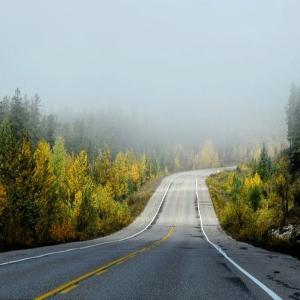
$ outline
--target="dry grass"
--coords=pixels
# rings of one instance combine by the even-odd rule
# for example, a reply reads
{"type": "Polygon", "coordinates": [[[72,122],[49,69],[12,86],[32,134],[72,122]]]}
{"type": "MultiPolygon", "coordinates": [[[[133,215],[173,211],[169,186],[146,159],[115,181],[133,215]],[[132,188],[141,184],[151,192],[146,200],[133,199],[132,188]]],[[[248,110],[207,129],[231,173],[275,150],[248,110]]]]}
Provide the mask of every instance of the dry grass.
{"type": "Polygon", "coordinates": [[[155,191],[158,187],[162,180],[162,178],[157,178],[148,182],[141,187],[138,191],[133,194],[127,199],[127,203],[129,207],[132,220],[136,218],[143,210],[147,204],[149,200],[155,191]]]}

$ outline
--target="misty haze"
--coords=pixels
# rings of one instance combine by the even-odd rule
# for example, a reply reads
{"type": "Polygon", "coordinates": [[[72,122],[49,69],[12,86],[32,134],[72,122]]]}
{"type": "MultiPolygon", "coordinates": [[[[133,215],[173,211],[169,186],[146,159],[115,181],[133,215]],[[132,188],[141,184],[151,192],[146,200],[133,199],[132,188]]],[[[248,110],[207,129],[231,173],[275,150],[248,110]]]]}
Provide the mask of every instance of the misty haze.
{"type": "Polygon", "coordinates": [[[300,299],[300,17],[300,2],[296,0],[257,1],[159,0],[19,1],[2,1],[0,9],[0,274],[4,284],[0,288],[0,299],[45,299],[51,297],[86,299],[270,299],[300,299]],[[47,265],[51,270],[47,275],[42,271],[47,265]]]}

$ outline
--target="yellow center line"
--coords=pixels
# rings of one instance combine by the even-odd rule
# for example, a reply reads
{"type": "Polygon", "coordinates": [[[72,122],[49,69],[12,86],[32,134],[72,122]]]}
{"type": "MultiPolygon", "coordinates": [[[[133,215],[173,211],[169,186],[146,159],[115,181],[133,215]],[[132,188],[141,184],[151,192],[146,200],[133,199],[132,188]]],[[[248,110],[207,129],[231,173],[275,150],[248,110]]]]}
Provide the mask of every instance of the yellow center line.
{"type": "Polygon", "coordinates": [[[65,294],[76,288],[78,285],[72,285],[66,289],[64,289],[64,290],[59,293],[61,294],[65,294]]]}
{"type": "Polygon", "coordinates": [[[103,270],[95,274],[95,275],[99,276],[107,272],[107,268],[106,270],[103,270]]]}
{"type": "Polygon", "coordinates": [[[166,241],[174,234],[177,221],[178,214],[179,208],[179,200],[176,206],[176,215],[174,225],[168,230],[167,234],[160,239],[155,241],[148,245],[140,249],[130,253],[126,255],[111,261],[104,265],[90,272],[84,274],[53,289],[35,298],[35,300],[43,300],[56,295],[60,293],[67,293],[77,287],[79,283],[95,275],[101,275],[107,271],[107,270],[113,266],[118,265],[146,251],[154,248],[158,246],[162,243],[166,241]]]}

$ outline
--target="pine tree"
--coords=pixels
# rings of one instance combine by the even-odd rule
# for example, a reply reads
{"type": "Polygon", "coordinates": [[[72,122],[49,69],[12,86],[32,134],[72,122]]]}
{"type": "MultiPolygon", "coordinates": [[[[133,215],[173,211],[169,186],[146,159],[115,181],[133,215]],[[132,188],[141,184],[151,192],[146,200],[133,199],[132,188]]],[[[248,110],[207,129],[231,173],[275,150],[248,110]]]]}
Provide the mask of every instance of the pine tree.
{"type": "Polygon", "coordinates": [[[50,143],[51,146],[54,145],[55,141],[55,135],[57,127],[57,124],[55,116],[52,114],[43,117],[41,123],[41,129],[42,135],[45,140],[50,143]]]}
{"type": "Polygon", "coordinates": [[[288,159],[284,153],[282,153],[279,157],[276,162],[275,169],[275,188],[280,200],[281,216],[281,223],[280,221],[281,226],[284,226],[287,218],[288,216],[288,210],[289,194],[290,190],[291,178],[289,170],[289,163],[288,159]]]}
{"type": "Polygon", "coordinates": [[[14,130],[16,135],[18,138],[22,138],[23,135],[28,133],[29,113],[27,109],[26,110],[26,106],[23,102],[23,99],[21,95],[20,89],[16,89],[15,94],[11,99],[10,114],[10,119],[12,123],[12,126],[14,130]]]}
{"type": "Polygon", "coordinates": [[[290,143],[290,147],[293,147],[294,142],[295,130],[295,110],[297,102],[297,89],[296,85],[293,84],[291,87],[287,110],[287,115],[288,135],[288,139],[290,143]]]}
{"type": "Polygon", "coordinates": [[[21,143],[16,152],[16,155],[11,162],[11,167],[5,168],[6,179],[2,179],[6,190],[7,198],[7,207],[5,213],[5,224],[2,230],[5,237],[5,244],[8,246],[24,245],[31,246],[36,238],[36,225],[38,218],[38,208],[35,196],[35,186],[33,180],[35,165],[31,145],[28,140],[24,139],[21,143]]]}
{"type": "Polygon", "coordinates": [[[265,145],[264,143],[261,151],[260,156],[257,167],[257,171],[263,181],[265,181],[269,179],[272,173],[272,162],[265,145]]]}
{"type": "Polygon", "coordinates": [[[25,231],[27,238],[32,238],[32,243],[36,237],[36,225],[38,218],[38,208],[35,195],[35,191],[36,187],[33,180],[35,165],[31,143],[28,140],[24,139],[18,156],[17,165],[15,172],[16,177],[15,182],[11,189],[9,190],[9,194],[14,202],[15,206],[15,211],[16,219],[19,220],[19,224],[22,229],[21,231],[25,231]]]}
{"type": "Polygon", "coordinates": [[[9,119],[10,109],[10,101],[8,97],[4,97],[3,100],[0,101],[0,125],[4,120],[5,119],[9,119]]]}
{"type": "Polygon", "coordinates": [[[29,112],[28,129],[32,143],[36,146],[38,142],[41,138],[42,133],[41,130],[41,115],[39,106],[41,101],[38,95],[35,95],[32,101],[30,102],[29,107],[29,112]]]}
{"type": "Polygon", "coordinates": [[[84,150],[86,140],[85,139],[85,125],[83,121],[84,120],[76,120],[73,125],[74,134],[71,145],[71,148],[74,152],[79,153],[83,148],[84,150]]]}
{"type": "Polygon", "coordinates": [[[15,176],[14,171],[16,167],[16,158],[18,154],[19,146],[13,132],[11,124],[9,120],[5,119],[1,122],[0,129],[0,184],[2,193],[0,227],[0,245],[4,245],[8,243],[7,238],[8,234],[11,234],[9,227],[12,226],[13,221],[13,217],[11,207],[7,195],[11,186],[12,186],[15,180],[15,176]],[[4,202],[4,192],[5,194],[5,204],[4,202]]]}
{"type": "Polygon", "coordinates": [[[291,147],[291,152],[292,168],[295,172],[299,173],[300,171],[300,93],[299,93],[296,105],[295,104],[294,121],[294,128],[293,139],[293,143],[291,147]]]}
{"type": "Polygon", "coordinates": [[[290,94],[287,111],[288,138],[290,145],[290,150],[289,148],[290,153],[291,169],[293,173],[299,173],[300,169],[300,89],[293,85],[291,88],[290,94]]]}

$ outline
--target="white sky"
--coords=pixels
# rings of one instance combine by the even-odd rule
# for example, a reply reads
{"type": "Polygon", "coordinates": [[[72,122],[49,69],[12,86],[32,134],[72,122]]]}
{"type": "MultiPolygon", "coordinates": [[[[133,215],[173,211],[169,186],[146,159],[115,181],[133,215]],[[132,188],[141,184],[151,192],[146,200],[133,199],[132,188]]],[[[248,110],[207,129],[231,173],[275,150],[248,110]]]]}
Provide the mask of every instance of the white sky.
{"type": "MultiPolygon", "coordinates": [[[[284,120],[284,110],[291,82],[300,83],[300,0],[267,1],[255,0],[248,1],[214,0],[124,0],[66,1],[0,0],[0,96],[11,94],[16,87],[30,95],[38,92],[47,108],[72,107],[88,110],[97,107],[119,107],[160,119],[167,114],[176,123],[189,123],[191,119],[202,119],[210,126],[216,126],[216,121],[222,121],[237,127],[243,121],[257,119],[260,125],[278,118],[280,125],[284,120]]],[[[192,125],[199,124],[193,121],[192,125]]]]}

